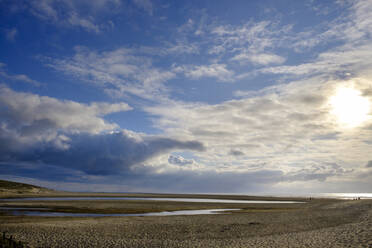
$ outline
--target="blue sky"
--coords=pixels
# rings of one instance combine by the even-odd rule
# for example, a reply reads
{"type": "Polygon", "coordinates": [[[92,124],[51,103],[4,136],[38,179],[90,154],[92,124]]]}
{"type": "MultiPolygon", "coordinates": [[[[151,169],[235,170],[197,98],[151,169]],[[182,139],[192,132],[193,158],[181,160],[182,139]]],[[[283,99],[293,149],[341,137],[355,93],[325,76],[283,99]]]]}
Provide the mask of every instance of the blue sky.
{"type": "Polygon", "coordinates": [[[197,192],[244,193],[276,193],[299,194],[314,192],[368,192],[372,187],[372,149],[371,91],[372,20],[368,17],[372,11],[372,0],[304,1],[232,1],[74,0],[0,0],[0,178],[34,183],[58,189],[96,191],[197,192]]]}

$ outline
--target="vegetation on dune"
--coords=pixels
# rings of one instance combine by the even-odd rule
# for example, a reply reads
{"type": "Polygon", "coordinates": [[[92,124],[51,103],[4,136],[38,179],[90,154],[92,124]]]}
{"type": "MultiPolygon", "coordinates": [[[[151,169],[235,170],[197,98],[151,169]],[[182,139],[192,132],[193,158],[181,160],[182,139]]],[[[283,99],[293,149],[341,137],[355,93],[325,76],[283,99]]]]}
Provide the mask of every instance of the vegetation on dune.
{"type": "Polygon", "coordinates": [[[31,190],[36,188],[41,189],[46,189],[38,186],[28,184],[15,182],[3,180],[0,180],[0,189],[5,189],[22,190],[20,189],[27,190],[27,189],[31,190]]]}
{"type": "Polygon", "coordinates": [[[29,184],[23,183],[14,182],[5,180],[0,180],[0,196],[3,197],[19,197],[20,195],[24,196],[29,195],[33,195],[37,194],[38,195],[42,193],[50,193],[55,192],[55,191],[45,188],[29,184]]]}

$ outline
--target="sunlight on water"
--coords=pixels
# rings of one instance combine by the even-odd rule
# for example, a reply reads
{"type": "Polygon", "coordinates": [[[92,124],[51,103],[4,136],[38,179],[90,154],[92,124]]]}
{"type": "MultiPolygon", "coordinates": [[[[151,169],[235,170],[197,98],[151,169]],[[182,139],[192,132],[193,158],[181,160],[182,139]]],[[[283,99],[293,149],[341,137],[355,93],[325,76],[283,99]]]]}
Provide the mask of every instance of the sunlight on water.
{"type": "MultiPolygon", "coordinates": [[[[13,215],[23,216],[21,215],[30,216],[53,217],[105,217],[136,216],[168,216],[191,215],[195,215],[218,214],[222,214],[226,211],[235,211],[241,209],[216,209],[194,210],[185,210],[175,211],[153,212],[148,213],[130,214],[110,214],[88,213],[68,213],[60,212],[42,211],[44,212],[38,211],[26,211],[28,210],[32,210],[36,208],[22,208],[0,207],[0,210],[5,210],[13,215]]],[[[42,210],[42,208],[38,208],[38,210],[42,210]]]]}
{"type": "Polygon", "coordinates": [[[311,194],[315,197],[327,197],[331,198],[348,199],[360,198],[363,199],[372,199],[372,193],[321,193],[317,194],[311,194]]]}

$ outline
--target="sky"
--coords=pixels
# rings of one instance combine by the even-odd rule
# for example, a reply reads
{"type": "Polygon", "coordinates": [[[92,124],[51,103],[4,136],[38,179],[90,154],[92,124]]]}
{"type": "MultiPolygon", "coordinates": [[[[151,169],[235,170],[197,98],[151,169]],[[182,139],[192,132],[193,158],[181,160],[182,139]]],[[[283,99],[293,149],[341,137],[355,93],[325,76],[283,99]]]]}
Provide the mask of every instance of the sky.
{"type": "Polygon", "coordinates": [[[36,184],[56,189],[76,191],[268,194],[297,194],[339,192],[372,192],[372,35],[372,0],[303,0],[220,1],[106,0],[0,0],[0,178],[36,184]]]}

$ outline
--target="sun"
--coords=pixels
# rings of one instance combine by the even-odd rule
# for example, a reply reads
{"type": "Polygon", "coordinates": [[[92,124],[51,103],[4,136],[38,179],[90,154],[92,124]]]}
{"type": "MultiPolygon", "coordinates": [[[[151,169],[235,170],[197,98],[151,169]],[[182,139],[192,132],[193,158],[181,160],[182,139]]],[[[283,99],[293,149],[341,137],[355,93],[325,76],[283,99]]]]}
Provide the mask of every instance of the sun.
{"type": "Polygon", "coordinates": [[[351,128],[356,127],[360,125],[364,122],[369,119],[370,105],[368,98],[364,97],[358,89],[342,87],[336,90],[336,94],[330,97],[331,113],[337,117],[339,124],[345,127],[351,128]]]}

